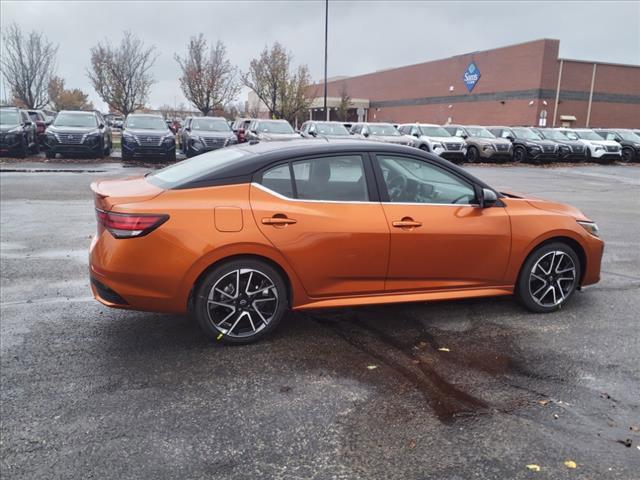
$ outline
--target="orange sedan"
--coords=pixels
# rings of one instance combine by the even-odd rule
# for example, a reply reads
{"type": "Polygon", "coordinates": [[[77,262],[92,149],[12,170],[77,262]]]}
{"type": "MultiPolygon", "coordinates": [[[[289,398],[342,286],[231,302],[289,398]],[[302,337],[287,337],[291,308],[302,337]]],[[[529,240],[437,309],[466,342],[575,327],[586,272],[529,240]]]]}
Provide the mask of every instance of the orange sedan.
{"type": "Polygon", "coordinates": [[[227,147],[140,177],[93,182],[98,230],[90,249],[91,288],[97,300],[111,307],[163,312],[192,313],[208,336],[231,343],[248,343],[273,331],[287,310],[513,295],[532,312],[552,312],[562,307],[579,287],[599,282],[603,245],[596,224],[576,209],[563,204],[496,191],[464,170],[440,158],[414,148],[376,142],[303,140],[227,147]]]}

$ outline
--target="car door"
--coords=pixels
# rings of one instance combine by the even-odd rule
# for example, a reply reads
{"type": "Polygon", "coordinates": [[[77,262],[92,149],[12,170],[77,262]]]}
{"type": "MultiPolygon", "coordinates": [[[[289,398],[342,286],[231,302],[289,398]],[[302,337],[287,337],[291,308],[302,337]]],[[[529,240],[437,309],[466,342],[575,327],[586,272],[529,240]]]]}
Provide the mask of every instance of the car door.
{"type": "Polygon", "coordinates": [[[375,157],[374,166],[381,194],[382,204],[391,233],[389,261],[386,286],[386,291],[413,291],[479,288],[502,285],[510,254],[511,234],[509,217],[503,207],[480,208],[476,203],[476,189],[468,180],[439,164],[415,157],[378,153],[375,157]]]}
{"type": "Polygon", "coordinates": [[[300,279],[309,297],[343,296],[384,292],[389,249],[389,230],[383,210],[372,181],[371,165],[367,154],[347,153],[297,159],[271,167],[259,174],[251,185],[250,201],[256,223],[265,236],[286,258],[300,279]]]}

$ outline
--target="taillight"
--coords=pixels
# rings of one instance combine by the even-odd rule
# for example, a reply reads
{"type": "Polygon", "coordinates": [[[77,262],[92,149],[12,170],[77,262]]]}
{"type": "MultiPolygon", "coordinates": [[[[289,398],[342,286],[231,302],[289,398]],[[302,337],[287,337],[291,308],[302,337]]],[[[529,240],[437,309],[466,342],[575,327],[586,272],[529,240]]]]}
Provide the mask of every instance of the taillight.
{"type": "Polygon", "coordinates": [[[109,231],[115,238],[127,238],[140,237],[148,234],[168,220],[169,216],[165,214],[130,214],[107,212],[102,210],[96,209],[96,213],[98,224],[109,231]]]}

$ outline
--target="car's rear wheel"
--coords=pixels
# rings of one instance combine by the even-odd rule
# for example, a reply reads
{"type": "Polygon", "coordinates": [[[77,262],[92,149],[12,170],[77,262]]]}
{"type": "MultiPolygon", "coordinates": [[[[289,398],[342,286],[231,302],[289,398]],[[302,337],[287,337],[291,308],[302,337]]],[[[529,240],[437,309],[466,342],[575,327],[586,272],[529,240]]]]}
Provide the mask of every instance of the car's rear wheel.
{"type": "Polygon", "coordinates": [[[543,313],[555,311],[561,308],[573,294],[578,286],[581,273],[579,260],[575,251],[565,243],[553,242],[539,248],[529,255],[522,268],[516,288],[516,294],[521,303],[528,309],[534,312],[543,313]]]}
{"type": "Polygon", "coordinates": [[[266,262],[253,259],[240,259],[227,262],[215,268],[205,276],[198,286],[195,293],[194,312],[199,325],[209,337],[229,344],[247,344],[258,340],[274,330],[288,309],[288,297],[286,284],[278,271],[266,262]]]}

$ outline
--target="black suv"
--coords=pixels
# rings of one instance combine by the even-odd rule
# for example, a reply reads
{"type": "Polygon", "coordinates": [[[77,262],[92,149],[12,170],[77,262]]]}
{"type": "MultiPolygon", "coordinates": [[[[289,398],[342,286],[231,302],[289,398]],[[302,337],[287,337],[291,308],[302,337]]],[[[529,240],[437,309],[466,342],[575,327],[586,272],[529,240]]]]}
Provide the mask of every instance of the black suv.
{"type": "Polygon", "coordinates": [[[561,160],[568,161],[586,161],[587,157],[587,147],[577,140],[571,140],[562,132],[557,130],[544,128],[531,128],[543,139],[553,141],[567,148],[559,148],[559,156],[561,160]]]}
{"type": "Polygon", "coordinates": [[[47,158],[55,158],[58,153],[64,155],[87,155],[99,158],[110,155],[112,146],[111,128],[107,126],[105,120],[99,112],[91,111],[83,111],[63,110],[58,113],[54,121],[45,131],[45,138],[44,143],[47,158]]]}
{"type": "Polygon", "coordinates": [[[595,132],[606,140],[611,140],[620,143],[622,147],[622,161],[627,163],[640,161],[640,135],[629,129],[595,129],[595,132]]]}
{"type": "Polygon", "coordinates": [[[231,129],[227,121],[222,117],[188,117],[186,122],[180,133],[181,137],[181,143],[183,152],[188,158],[205,152],[225,147],[237,143],[237,138],[231,129]]]}
{"type": "Polygon", "coordinates": [[[15,155],[20,158],[25,158],[30,151],[37,153],[38,147],[36,133],[36,129],[27,112],[14,107],[2,107],[0,110],[0,154],[6,154],[15,155]]]}
{"type": "Polygon", "coordinates": [[[529,128],[525,127],[511,127],[495,126],[486,128],[498,138],[505,138],[511,141],[513,145],[513,161],[516,162],[530,161],[534,163],[541,163],[545,161],[556,161],[568,146],[563,148],[558,143],[548,140],[544,140],[535,132],[529,128]]]}
{"type": "Polygon", "coordinates": [[[169,128],[161,115],[147,114],[130,114],[127,117],[123,127],[121,144],[123,160],[131,160],[134,156],[147,157],[165,156],[169,161],[175,161],[176,157],[176,148],[175,135],[169,128]]]}

